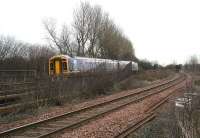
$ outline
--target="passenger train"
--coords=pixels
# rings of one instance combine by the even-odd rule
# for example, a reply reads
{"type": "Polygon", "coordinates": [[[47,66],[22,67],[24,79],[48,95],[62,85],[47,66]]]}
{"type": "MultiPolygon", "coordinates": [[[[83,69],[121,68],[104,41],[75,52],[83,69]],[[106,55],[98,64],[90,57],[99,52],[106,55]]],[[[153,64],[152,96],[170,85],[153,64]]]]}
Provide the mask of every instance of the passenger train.
{"type": "Polygon", "coordinates": [[[113,71],[122,70],[128,65],[130,65],[132,71],[138,71],[138,65],[136,62],[130,61],[124,61],[107,59],[93,58],[82,57],[74,56],[76,57],[71,57],[67,55],[58,55],[51,57],[49,60],[49,74],[50,76],[67,75],[71,73],[84,72],[89,72],[108,71],[113,71]]]}

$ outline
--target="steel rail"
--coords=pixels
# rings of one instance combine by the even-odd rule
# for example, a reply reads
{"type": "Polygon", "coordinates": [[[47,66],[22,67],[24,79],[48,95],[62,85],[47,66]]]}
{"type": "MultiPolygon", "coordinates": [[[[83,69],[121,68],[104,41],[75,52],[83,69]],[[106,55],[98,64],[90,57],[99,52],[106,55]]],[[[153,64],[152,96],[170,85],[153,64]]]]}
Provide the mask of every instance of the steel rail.
{"type": "Polygon", "coordinates": [[[21,89],[16,89],[12,90],[0,91],[0,100],[4,100],[17,97],[22,96],[25,94],[31,94],[35,92],[24,92],[27,91],[33,91],[39,89],[43,89],[48,88],[48,86],[44,86],[42,87],[38,87],[40,88],[34,87],[27,88],[21,89]]]}
{"type": "Polygon", "coordinates": [[[138,129],[145,125],[146,124],[154,119],[155,119],[156,115],[154,113],[150,113],[148,114],[143,118],[136,123],[130,126],[113,138],[124,138],[128,136],[134,132],[138,129]]]}
{"type": "Polygon", "coordinates": [[[14,85],[18,85],[31,84],[36,83],[34,82],[30,82],[32,81],[28,82],[17,82],[11,83],[13,82],[9,83],[0,83],[0,86],[7,86],[14,85]]]}
{"type": "Polygon", "coordinates": [[[144,99],[157,93],[162,92],[162,91],[174,86],[173,84],[172,86],[170,86],[168,87],[158,91],[159,92],[149,94],[141,97],[132,101],[119,106],[112,109],[99,114],[95,115],[91,117],[89,117],[83,120],[81,120],[72,124],[68,125],[65,126],[61,128],[50,132],[39,136],[35,138],[44,138],[50,136],[66,129],[70,129],[76,127],[76,126],[80,126],[81,124],[86,123],[92,120],[102,116],[109,113],[113,112],[122,108],[131,104],[136,103],[144,99]]]}
{"type": "Polygon", "coordinates": [[[167,95],[168,96],[164,98],[156,104],[155,104],[145,111],[145,113],[148,115],[146,116],[134,124],[132,124],[132,125],[128,127],[117,135],[117,136],[114,137],[116,138],[123,138],[127,137],[131,134],[135,132],[137,130],[149,122],[156,118],[156,114],[154,113],[156,109],[157,109],[162,105],[166,103],[169,99],[169,97],[173,94],[171,93],[167,95]]]}

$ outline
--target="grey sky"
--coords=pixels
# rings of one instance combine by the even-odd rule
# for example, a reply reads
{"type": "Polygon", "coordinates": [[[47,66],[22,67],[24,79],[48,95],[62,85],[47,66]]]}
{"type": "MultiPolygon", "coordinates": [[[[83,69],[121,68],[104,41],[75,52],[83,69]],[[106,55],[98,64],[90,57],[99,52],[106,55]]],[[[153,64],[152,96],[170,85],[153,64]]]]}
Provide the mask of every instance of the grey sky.
{"type": "MultiPolygon", "coordinates": [[[[152,61],[157,61],[162,64],[167,64],[176,61],[182,64],[189,56],[194,54],[200,56],[200,1],[190,0],[87,0],[92,4],[97,4],[101,6],[122,29],[124,32],[132,42],[136,51],[136,56],[140,58],[145,58],[152,61]]],[[[0,0],[0,34],[11,35],[17,39],[32,43],[46,43],[45,38],[45,31],[41,21],[45,18],[50,17],[57,19],[58,27],[64,23],[71,25],[73,12],[74,8],[78,7],[80,0],[0,0]]]]}

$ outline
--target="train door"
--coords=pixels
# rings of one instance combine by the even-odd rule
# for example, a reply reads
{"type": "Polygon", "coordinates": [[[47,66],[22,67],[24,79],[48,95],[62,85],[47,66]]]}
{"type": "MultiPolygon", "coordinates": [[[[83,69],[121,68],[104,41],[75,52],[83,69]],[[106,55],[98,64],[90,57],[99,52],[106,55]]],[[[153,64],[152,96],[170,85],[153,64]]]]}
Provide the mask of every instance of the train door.
{"type": "Polygon", "coordinates": [[[62,62],[62,72],[63,74],[67,74],[69,69],[68,70],[68,65],[66,60],[63,59],[62,62]]]}
{"type": "Polygon", "coordinates": [[[58,75],[60,74],[61,70],[60,61],[59,60],[55,60],[55,74],[58,75]]]}

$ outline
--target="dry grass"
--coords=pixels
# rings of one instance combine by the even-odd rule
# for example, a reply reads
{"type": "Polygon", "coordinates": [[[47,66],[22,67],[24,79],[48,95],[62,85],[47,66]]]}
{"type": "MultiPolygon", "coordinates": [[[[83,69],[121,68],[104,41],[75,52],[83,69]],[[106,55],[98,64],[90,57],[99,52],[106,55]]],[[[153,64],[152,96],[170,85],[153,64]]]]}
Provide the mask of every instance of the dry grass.
{"type": "Polygon", "coordinates": [[[126,90],[135,89],[141,87],[143,87],[150,84],[155,82],[156,81],[166,78],[171,75],[173,74],[173,72],[166,70],[153,70],[149,71],[145,71],[139,72],[136,74],[132,75],[125,79],[121,81],[114,84],[112,90],[111,88],[111,93],[117,91],[117,92],[122,90],[126,90]]]}
{"type": "MultiPolygon", "coordinates": [[[[58,80],[52,82],[49,78],[46,78],[45,83],[40,83],[42,82],[37,80],[35,85],[37,88],[34,93],[23,97],[20,102],[29,103],[27,102],[33,101],[33,106],[29,107],[25,106],[15,111],[18,113],[7,114],[0,119],[3,120],[17,120],[21,117],[23,118],[30,115],[30,113],[36,114],[40,114],[44,110],[49,107],[56,106],[61,106],[67,103],[70,104],[76,104],[90,99],[94,99],[102,96],[109,95],[124,90],[133,89],[151,84],[155,80],[163,78],[170,74],[165,72],[152,71],[140,72],[136,74],[126,73],[109,74],[105,75],[105,73],[86,77],[72,78],[62,78],[58,80]],[[48,87],[44,89],[44,85],[47,85],[48,87]],[[42,99],[46,99],[45,100],[41,102],[42,99]]],[[[44,82],[44,78],[43,81],[44,82]]]]}
{"type": "Polygon", "coordinates": [[[140,80],[155,81],[156,80],[165,78],[170,75],[174,74],[175,73],[169,70],[148,70],[150,71],[145,71],[141,72],[137,75],[136,75],[135,79],[140,80]]]}

